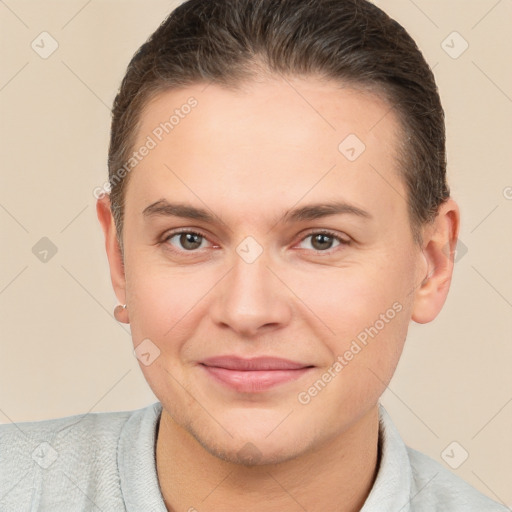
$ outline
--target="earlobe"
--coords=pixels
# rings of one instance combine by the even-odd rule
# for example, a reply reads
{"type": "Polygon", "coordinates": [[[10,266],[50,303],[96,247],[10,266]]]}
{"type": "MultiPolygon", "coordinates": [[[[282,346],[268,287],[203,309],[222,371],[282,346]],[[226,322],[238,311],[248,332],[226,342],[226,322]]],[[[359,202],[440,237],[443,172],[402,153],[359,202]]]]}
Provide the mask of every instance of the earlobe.
{"type": "Polygon", "coordinates": [[[427,271],[415,292],[412,316],[412,320],[418,323],[427,323],[435,319],[444,305],[450,286],[454,265],[454,258],[460,223],[460,216],[458,207],[454,200],[450,198],[440,206],[438,214],[433,223],[424,229],[423,252],[427,265],[427,271]]]}
{"type": "Polygon", "coordinates": [[[110,207],[110,196],[106,194],[97,200],[96,208],[98,219],[101,225],[105,238],[105,247],[109,264],[112,284],[116,295],[121,304],[126,304],[126,295],[125,291],[126,287],[123,259],[117,237],[115,224],[110,207]]]}

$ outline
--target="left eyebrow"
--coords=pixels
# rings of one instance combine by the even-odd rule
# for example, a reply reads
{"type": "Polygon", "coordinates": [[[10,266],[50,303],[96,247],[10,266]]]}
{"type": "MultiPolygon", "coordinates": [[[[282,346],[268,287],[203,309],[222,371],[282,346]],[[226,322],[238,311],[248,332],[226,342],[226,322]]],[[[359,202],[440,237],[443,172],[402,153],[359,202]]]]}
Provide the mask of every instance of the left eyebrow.
{"type": "Polygon", "coordinates": [[[366,219],[371,219],[372,215],[368,212],[354,205],[341,201],[335,201],[335,202],[312,204],[308,205],[288,211],[283,218],[283,222],[296,222],[313,220],[333,215],[346,214],[354,215],[366,219]]]}

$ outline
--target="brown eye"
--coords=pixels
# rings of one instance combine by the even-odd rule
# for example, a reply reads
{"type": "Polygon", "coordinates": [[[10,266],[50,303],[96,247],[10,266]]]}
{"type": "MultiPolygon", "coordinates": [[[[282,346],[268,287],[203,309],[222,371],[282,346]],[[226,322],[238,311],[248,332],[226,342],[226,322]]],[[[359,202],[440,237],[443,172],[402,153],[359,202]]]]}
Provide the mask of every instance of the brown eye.
{"type": "Polygon", "coordinates": [[[187,251],[192,251],[201,247],[202,242],[205,240],[203,236],[197,233],[191,232],[179,232],[171,235],[165,240],[169,242],[174,246],[180,249],[184,249],[187,251]],[[177,239],[178,243],[177,245],[172,242],[173,239],[177,239]]]}
{"type": "Polygon", "coordinates": [[[310,247],[302,247],[300,248],[310,249],[319,252],[326,252],[331,249],[335,249],[339,246],[343,245],[347,245],[351,242],[342,238],[338,235],[334,233],[330,232],[323,232],[313,232],[308,235],[302,239],[301,244],[303,244],[306,240],[310,239],[310,247]]]}
{"type": "Polygon", "coordinates": [[[332,248],[333,243],[334,239],[331,236],[321,233],[312,235],[311,245],[317,250],[324,250],[332,248]]]}

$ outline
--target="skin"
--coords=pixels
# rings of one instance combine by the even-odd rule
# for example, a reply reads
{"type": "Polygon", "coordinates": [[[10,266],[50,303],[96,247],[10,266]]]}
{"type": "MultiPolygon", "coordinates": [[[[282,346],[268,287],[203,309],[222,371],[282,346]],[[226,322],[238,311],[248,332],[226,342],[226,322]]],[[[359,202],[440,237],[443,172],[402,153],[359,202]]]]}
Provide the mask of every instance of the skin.
{"type": "Polygon", "coordinates": [[[422,227],[423,247],[414,242],[408,215],[405,186],[398,173],[394,150],[399,142],[399,122],[380,97],[311,77],[306,79],[269,77],[234,91],[203,83],[160,94],[145,108],[135,147],[139,147],[159,124],[193,95],[199,103],[131,172],[126,193],[123,266],[107,195],[97,201],[97,211],[105,236],[113,286],[119,302],[128,304],[121,321],[130,322],[135,348],[148,337],[161,353],[149,366],[139,363],[146,379],[163,406],[156,449],[158,479],[168,511],[233,511],[359,511],[372,487],[378,465],[378,402],[396,368],[411,320],[420,323],[433,321],[445,302],[453,270],[453,257],[459,226],[459,211],[452,198],[443,204],[434,223],[422,227]],[[264,355],[291,359],[315,367],[302,377],[258,393],[240,393],[213,380],[199,363],[206,357],[230,354],[248,357],[264,355]],[[402,308],[307,405],[299,402],[298,393],[306,391],[350,348],[353,339],[398,303],[402,308]],[[368,218],[348,213],[289,223],[284,216],[292,208],[341,200],[368,213],[368,218]],[[163,198],[208,210],[215,217],[213,222],[170,216],[143,216],[145,207],[163,198]],[[340,142],[353,132],[366,144],[366,150],[352,163],[337,149],[340,142]],[[249,264],[236,249],[250,235],[264,251],[249,264]],[[185,228],[203,235],[193,249],[181,236],[168,237],[185,228]],[[318,230],[328,230],[349,244],[328,237],[318,242],[318,230]],[[255,455],[252,461],[243,456],[250,448],[255,455]]]}

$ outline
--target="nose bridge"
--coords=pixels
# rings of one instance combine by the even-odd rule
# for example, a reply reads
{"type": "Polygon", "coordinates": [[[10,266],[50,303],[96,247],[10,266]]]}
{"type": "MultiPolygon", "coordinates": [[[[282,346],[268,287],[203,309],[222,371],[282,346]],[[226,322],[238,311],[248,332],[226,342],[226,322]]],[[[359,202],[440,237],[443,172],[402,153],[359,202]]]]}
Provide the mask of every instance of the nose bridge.
{"type": "Polygon", "coordinates": [[[241,244],[237,249],[237,254],[233,259],[233,268],[231,272],[231,277],[232,283],[229,291],[229,295],[240,300],[249,301],[256,302],[264,298],[268,299],[271,294],[272,283],[269,283],[272,273],[268,270],[269,259],[266,251],[259,254],[255,254],[255,249],[241,244]]]}
{"type": "Polygon", "coordinates": [[[269,264],[269,255],[257,241],[252,237],[248,237],[238,245],[236,249],[236,253],[233,258],[233,267],[231,273],[231,277],[226,296],[232,307],[236,308],[240,311],[246,310],[255,314],[259,311],[263,312],[265,304],[271,303],[272,290],[274,283],[271,282],[272,274],[267,267],[269,264]]]}
{"type": "Polygon", "coordinates": [[[278,325],[286,322],[289,317],[289,304],[283,293],[282,284],[268,267],[271,266],[269,254],[253,237],[247,237],[236,247],[236,251],[233,255],[231,270],[224,280],[217,297],[213,315],[215,321],[231,326],[234,330],[247,332],[256,332],[260,327],[270,324],[278,325]]]}

